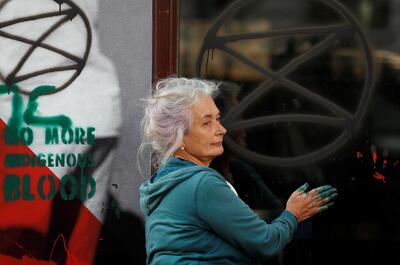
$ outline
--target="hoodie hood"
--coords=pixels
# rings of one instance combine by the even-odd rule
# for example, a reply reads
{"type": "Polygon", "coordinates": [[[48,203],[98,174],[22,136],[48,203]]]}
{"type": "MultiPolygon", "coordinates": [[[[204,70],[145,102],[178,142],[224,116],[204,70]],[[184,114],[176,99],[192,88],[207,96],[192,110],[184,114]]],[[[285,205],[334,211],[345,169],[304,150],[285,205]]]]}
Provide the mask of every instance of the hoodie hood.
{"type": "Polygon", "coordinates": [[[178,158],[170,158],[164,165],[160,167],[155,176],[144,182],[140,187],[140,207],[144,214],[148,216],[155,210],[162,200],[166,194],[168,194],[174,187],[190,178],[192,176],[200,172],[208,171],[215,172],[211,168],[199,166],[191,162],[186,161],[178,158]]]}

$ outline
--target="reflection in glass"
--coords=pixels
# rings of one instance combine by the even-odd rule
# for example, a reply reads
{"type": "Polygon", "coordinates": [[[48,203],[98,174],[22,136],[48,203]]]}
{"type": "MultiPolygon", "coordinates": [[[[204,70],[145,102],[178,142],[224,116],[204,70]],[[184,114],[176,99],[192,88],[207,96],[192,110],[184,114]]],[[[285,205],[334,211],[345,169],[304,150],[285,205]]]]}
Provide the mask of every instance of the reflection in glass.
{"type": "Polygon", "coordinates": [[[179,76],[208,78],[223,81],[221,87],[223,100],[219,100],[224,125],[230,132],[225,142],[226,154],[213,165],[235,186],[243,200],[266,220],[281,210],[280,202],[287,198],[289,191],[307,181],[314,185],[329,184],[337,186],[340,196],[334,209],[309,223],[301,225],[297,234],[298,240],[286,248],[282,256],[273,261],[277,264],[335,264],[344,260],[371,263],[388,264],[386,260],[399,260],[395,253],[400,245],[400,231],[395,222],[400,216],[399,198],[400,122],[400,55],[400,36],[396,33],[400,23],[400,2],[387,0],[379,1],[297,1],[291,0],[269,1],[181,1],[179,76]]]}

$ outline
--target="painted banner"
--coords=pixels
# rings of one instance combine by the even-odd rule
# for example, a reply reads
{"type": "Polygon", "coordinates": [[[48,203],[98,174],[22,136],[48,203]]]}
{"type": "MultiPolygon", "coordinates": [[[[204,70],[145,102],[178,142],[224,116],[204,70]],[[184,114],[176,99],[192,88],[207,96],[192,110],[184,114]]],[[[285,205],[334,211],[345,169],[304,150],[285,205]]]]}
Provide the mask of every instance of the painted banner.
{"type": "Polygon", "coordinates": [[[108,202],[106,189],[110,184],[110,168],[121,123],[120,112],[119,85],[112,62],[102,54],[99,48],[97,32],[94,26],[98,11],[97,0],[82,0],[73,2],[69,0],[2,0],[0,4],[0,219],[0,264],[51,264],[88,265],[93,263],[108,202]]]}

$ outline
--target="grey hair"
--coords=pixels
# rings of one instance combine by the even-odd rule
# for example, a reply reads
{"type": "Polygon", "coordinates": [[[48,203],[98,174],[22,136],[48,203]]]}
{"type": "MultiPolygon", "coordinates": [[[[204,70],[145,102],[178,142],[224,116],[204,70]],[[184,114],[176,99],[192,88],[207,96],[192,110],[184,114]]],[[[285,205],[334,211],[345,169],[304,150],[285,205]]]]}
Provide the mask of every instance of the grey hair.
{"type": "Polygon", "coordinates": [[[184,136],[190,128],[192,120],[190,108],[200,100],[203,96],[210,96],[214,99],[218,92],[218,84],[211,81],[198,79],[178,78],[169,78],[158,81],[154,86],[153,93],[149,98],[145,99],[145,112],[141,123],[142,137],[142,141],[138,152],[142,152],[145,146],[150,146],[152,150],[152,164],[156,167],[163,163],[182,145],[184,136]]]}

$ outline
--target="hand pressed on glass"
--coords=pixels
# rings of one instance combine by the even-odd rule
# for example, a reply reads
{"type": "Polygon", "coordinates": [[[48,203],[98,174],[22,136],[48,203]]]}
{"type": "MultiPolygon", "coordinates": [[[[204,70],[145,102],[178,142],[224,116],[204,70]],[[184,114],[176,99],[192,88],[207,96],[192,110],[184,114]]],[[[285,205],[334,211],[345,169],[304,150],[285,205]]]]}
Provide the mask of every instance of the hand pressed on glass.
{"type": "Polygon", "coordinates": [[[292,193],[288,200],[286,205],[286,209],[296,216],[298,223],[308,218],[313,216],[318,213],[327,209],[334,204],[333,200],[337,198],[338,194],[336,189],[329,185],[321,186],[310,191],[306,192],[309,186],[308,183],[306,183],[292,193]]]}

